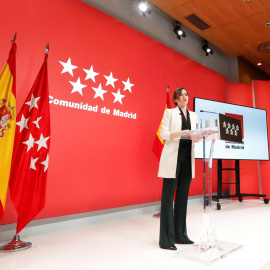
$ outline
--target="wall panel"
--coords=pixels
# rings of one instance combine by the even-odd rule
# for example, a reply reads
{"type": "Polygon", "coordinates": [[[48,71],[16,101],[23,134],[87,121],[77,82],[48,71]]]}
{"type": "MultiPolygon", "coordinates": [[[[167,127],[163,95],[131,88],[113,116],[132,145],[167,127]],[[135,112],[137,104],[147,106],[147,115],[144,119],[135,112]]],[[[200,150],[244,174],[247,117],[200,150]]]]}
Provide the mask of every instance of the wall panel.
{"type": "MultiPolygon", "coordinates": [[[[267,114],[268,134],[268,151],[269,149],[269,145],[270,123],[269,109],[270,99],[270,82],[268,81],[263,81],[255,80],[254,82],[253,80],[253,85],[255,98],[255,102],[256,108],[258,108],[267,110],[267,114]]],[[[268,199],[270,195],[270,162],[268,161],[261,161],[259,162],[260,166],[261,179],[262,189],[262,193],[267,195],[268,199]]]]}
{"type": "MultiPolygon", "coordinates": [[[[39,219],[151,202],[160,200],[162,180],[157,178],[158,161],[152,151],[153,141],[163,113],[166,97],[166,88],[169,83],[171,91],[180,86],[184,86],[189,90],[191,101],[194,96],[225,101],[225,87],[227,79],[98,10],[79,0],[49,0],[45,2],[40,0],[31,1],[27,0],[0,2],[1,12],[0,25],[5,25],[5,29],[1,29],[0,50],[0,65],[4,65],[9,51],[11,37],[18,30],[17,79],[17,103],[19,111],[32,85],[43,60],[46,44],[50,41],[50,50],[48,59],[51,120],[51,141],[50,162],[48,172],[47,198],[45,209],[35,218],[39,219]],[[97,74],[94,79],[87,78],[85,70],[90,70],[91,66],[97,74]],[[69,59],[76,68],[67,72],[61,62],[66,65],[69,59]],[[80,104],[78,109],[63,105],[67,102],[80,104]],[[113,83],[105,77],[110,75],[117,80],[113,83]],[[133,86],[126,87],[128,80],[133,86]],[[126,118],[127,113],[132,118],[126,118]]],[[[196,180],[192,183],[190,195],[202,194],[202,162],[198,159],[196,180]]],[[[9,198],[1,224],[16,222],[16,214],[9,198]]]]}

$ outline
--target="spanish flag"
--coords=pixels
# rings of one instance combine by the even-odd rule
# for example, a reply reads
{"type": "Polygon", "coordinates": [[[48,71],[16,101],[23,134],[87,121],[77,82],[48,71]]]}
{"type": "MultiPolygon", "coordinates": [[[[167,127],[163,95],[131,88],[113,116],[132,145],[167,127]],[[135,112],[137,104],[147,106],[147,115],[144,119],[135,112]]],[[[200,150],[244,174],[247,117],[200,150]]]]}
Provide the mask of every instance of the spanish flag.
{"type": "MultiPolygon", "coordinates": [[[[160,159],[160,157],[165,143],[163,139],[160,136],[160,132],[162,125],[162,119],[161,121],[158,130],[156,134],[153,147],[153,151],[159,161],[160,159]]],[[[171,108],[169,94],[169,85],[167,88],[167,95],[165,109],[170,108],[171,108]]]]}
{"type": "Polygon", "coordinates": [[[3,69],[0,74],[0,219],[2,218],[5,205],[9,179],[12,156],[14,141],[16,126],[16,53],[17,47],[15,41],[14,41],[11,48],[8,59],[3,69]]]}

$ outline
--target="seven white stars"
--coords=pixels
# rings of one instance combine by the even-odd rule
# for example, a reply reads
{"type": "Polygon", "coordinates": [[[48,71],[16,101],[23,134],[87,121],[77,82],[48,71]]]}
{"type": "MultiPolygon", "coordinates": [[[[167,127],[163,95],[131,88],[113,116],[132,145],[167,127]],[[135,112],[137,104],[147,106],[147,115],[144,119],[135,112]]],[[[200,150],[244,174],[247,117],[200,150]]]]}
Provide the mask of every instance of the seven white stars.
{"type": "Polygon", "coordinates": [[[20,131],[18,132],[20,132],[25,128],[29,129],[28,128],[28,122],[30,118],[30,117],[26,119],[25,118],[23,114],[22,113],[21,121],[16,123],[16,125],[20,126],[20,131]]]}
{"type": "Polygon", "coordinates": [[[59,61],[64,68],[63,69],[61,73],[61,74],[67,72],[69,72],[73,77],[73,69],[79,68],[78,67],[71,64],[71,59],[70,57],[66,63],[64,62],[59,61]]]}
{"type": "Polygon", "coordinates": [[[22,143],[27,145],[27,152],[33,147],[34,143],[34,138],[33,138],[31,133],[30,132],[29,139],[26,141],[22,143]]]}
{"type": "Polygon", "coordinates": [[[46,160],[40,163],[40,164],[44,165],[44,173],[48,168],[49,158],[49,154],[47,154],[46,160]]]}
{"type": "Polygon", "coordinates": [[[73,89],[71,93],[78,92],[83,96],[82,89],[88,86],[86,85],[81,84],[80,80],[80,76],[76,82],[74,82],[68,81],[73,85],[73,89]]]}
{"type": "MultiPolygon", "coordinates": [[[[42,132],[39,140],[35,142],[35,139],[33,137],[31,133],[29,133],[29,139],[21,143],[27,145],[27,149],[26,152],[28,153],[31,148],[34,147],[34,142],[38,145],[37,153],[42,147],[48,149],[47,144],[47,142],[51,136],[44,138],[42,132]]],[[[62,73],[67,72],[69,72],[73,77],[73,69],[77,68],[78,67],[72,65],[71,62],[70,57],[68,61],[69,62],[65,63],[59,61],[64,67],[62,73]]],[[[31,100],[27,102],[24,103],[29,106],[29,112],[34,108],[35,108],[39,109],[38,104],[40,97],[35,98],[33,94],[32,93],[31,100]]],[[[30,118],[30,117],[26,119],[22,113],[21,120],[15,124],[20,127],[19,133],[20,132],[25,128],[29,129],[28,125],[30,118]]],[[[30,168],[30,169],[37,170],[36,165],[36,163],[39,158],[35,158],[31,157],[30,168]]],[[[75,84],[74,82],[74,87],[73,91],[79,91],[82,95],[81,89],[87,86],[82,86],[80,90],[77,84],[80,84],[80,77],[75,84]]],[[[44,173],[48,168],[49,157],[47,153],[47,157],[45,161],[41,162],[42,165],[44,165],[44,173]]],[[[37,117],[35,121],[33,121],[33,124],[35,124],[37,129],[40,129],[39,122],[42,118],[43,117],[37,117]]]]}
{"type": "MultiPolygon", "coordinates": [[[[81,77],[79,77],[76,82],[68,81],[72,84],[73,88],[71,92],[72,93],[79,92],[83,97],[83,93],[82,89],[88,86],[83,84],[82,85],[80,78],[81,77]]],[[[59,61],[64,68],[63,69],[61,73],[69,72],[73,77],[73,70],[79,67],[71,64],[71,58],[69,58],[67,62],[63,62],[59,61]]],[[[95,77],[100,74],[94,71],[93,65],[91,65],[90,69],[83,69],[86,74],[85,81],[91,79],[95,84],[96,82],[95,77]]],[[[98,97],[100,97],[104,102],[104,94],[109,91],[102,89],[101,82],[97,88],[93,87],[92,88],[95,92],[95,94],[94,99],[98,97]]],[[[107,81],[105,86],[111,85],[114,89],[115,87],[115,82],[119,80],[113,77],[113,72],[111,72],[109,76],[103,75],[106,79],[107,81]]],[[[132,92],[132,88],[135,84],[130,83],[130,78],[128,77],[126,81],[121,81],[124,85],[124,87],[123,91],[124,91],[128,90],[131,94],[132,92]]],[[[117,102],[118,101],[121,105],[122,104],[122,100],[125,96],[120,93],[120,89],[117,89],[119,90],[115,93],[112,92],[115,98],[113,103],[117,102]]],[[[37,128],[39,128],[39,127],[38,123],[39,119],[32,123],[35,123],[37,128]]]]}
{"type": "Polygon", "coordinates": [[[114,82],[118,80],[118,79],[113,78],[113,75],[111,71],[110,76],[108,76],[104,75],[104,76],[107,80],[107,82],[105,86],[109,85],[109,84],[113,86],[113,88],[115,88],[114,83],[114,82]]]}
{"type": "Polygon", "coordinates": [[[104,95],[107,91],[102,89],[102,87],[100,83],[98,87],[99,88],[95,88],[93,87],[91,88],[95,91],[95,95],[94,98],[100,97],[103,101],[104,100],[103,93],[104,95]]]}
{"type": "Polygon", "coordinates": [[[35,98],[33,94],[32,93],[31,100],[25,103],[26,104],[30,106],[29,109],[30,112],[32,108],[37,108],[38,110],[37,101],[41,98],[39,97],[35,98]]]}
{"type": "Polygon", "coordinates": [[[131,87],[135,85],[133,84],[131,84],[129,78],[128,78],[126,82],[124,81],[121,82],[125,85],[125,87],[123,91],[127,90],[131,91],[129,92],[132,93],[131,88],[131,87]]]}
{"type": "Polygon", "coordinates": [[[50,137],[51,136],[44,138],[42,133],[41,132],[40,139],[34,143],[38,144],[38,148],[37,153],[42,147],[47,148],[47,144],[46,143],[47,141],[50,137]]]}
{"type": "Polygon", "coordinates": [[[95,82],[95,76],[99,75],[99,73],[94,72],[93,68],[93,64],[89,70],[83,69],[86,73],[87,75],[85,79],[85,80],[92,79],[93,82],[95,82]]]}
{"type": "Polygon", "coordinates": [[[36,161],[40,158],[33,159],[31,156],[31,160],[30,169],[32,169],[36,170],[35,162],[36,164],[36,161]]]}
{"type": "Polygon", "coordinates": [[[120,92],[120,90],[119,88],[117,93],[113,93],[112,91],[112,95],[113,94],[115,98],[113,103],[117,102],[117,101],[122,104],[122,98],[126,96],[124,94],[123,96],[120,92]]]}

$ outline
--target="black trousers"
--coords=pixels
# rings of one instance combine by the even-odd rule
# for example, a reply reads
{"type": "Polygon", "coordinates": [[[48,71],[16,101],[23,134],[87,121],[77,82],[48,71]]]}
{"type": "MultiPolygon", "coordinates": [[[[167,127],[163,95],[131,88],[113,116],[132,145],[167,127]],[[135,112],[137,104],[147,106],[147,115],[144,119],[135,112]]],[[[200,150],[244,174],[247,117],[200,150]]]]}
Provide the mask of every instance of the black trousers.
{"type": "Polygon", "coordinates": [[[179,172],[177,178],[163,178],[163,185],[161,203],[160,230],[159,245],[164,248],[173,246],[176,241],[180,243],[188,239],[186,225],[187,202],[189,190],[192,177],[191,166],[191,161],[187,162],[183,161],[178,163],[179,168],[178,169],[179,172]],[[173,202],[175,190],[176,190],[175,202],[173,211],[173,202]]]}

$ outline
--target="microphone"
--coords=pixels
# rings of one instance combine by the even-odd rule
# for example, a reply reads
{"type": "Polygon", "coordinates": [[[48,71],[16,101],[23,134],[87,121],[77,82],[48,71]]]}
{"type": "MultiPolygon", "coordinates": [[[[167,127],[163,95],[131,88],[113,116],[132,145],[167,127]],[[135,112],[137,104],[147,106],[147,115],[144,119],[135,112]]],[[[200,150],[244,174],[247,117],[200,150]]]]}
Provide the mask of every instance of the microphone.
{"type": "MultiPolygon", "coordinates": [[[[218,127],[218,123],[217,119],[213,119],[209,120],[205,120],[205,125],[206,129],[208,127],[218,127]]],[[[218,115],[220,113],[215,112],[200,110],[200,112],[205,113],[210,113],[218,115]]],[[[202,118],[201,120],[201,126],[202,124],[202,118]]]]}
{"type": "Polygon", "coordinates": [[[204,112],[209,113],[217,114],[217,112],[213,112],[209,111],[200,110],[200,112],[204,112]]]}

